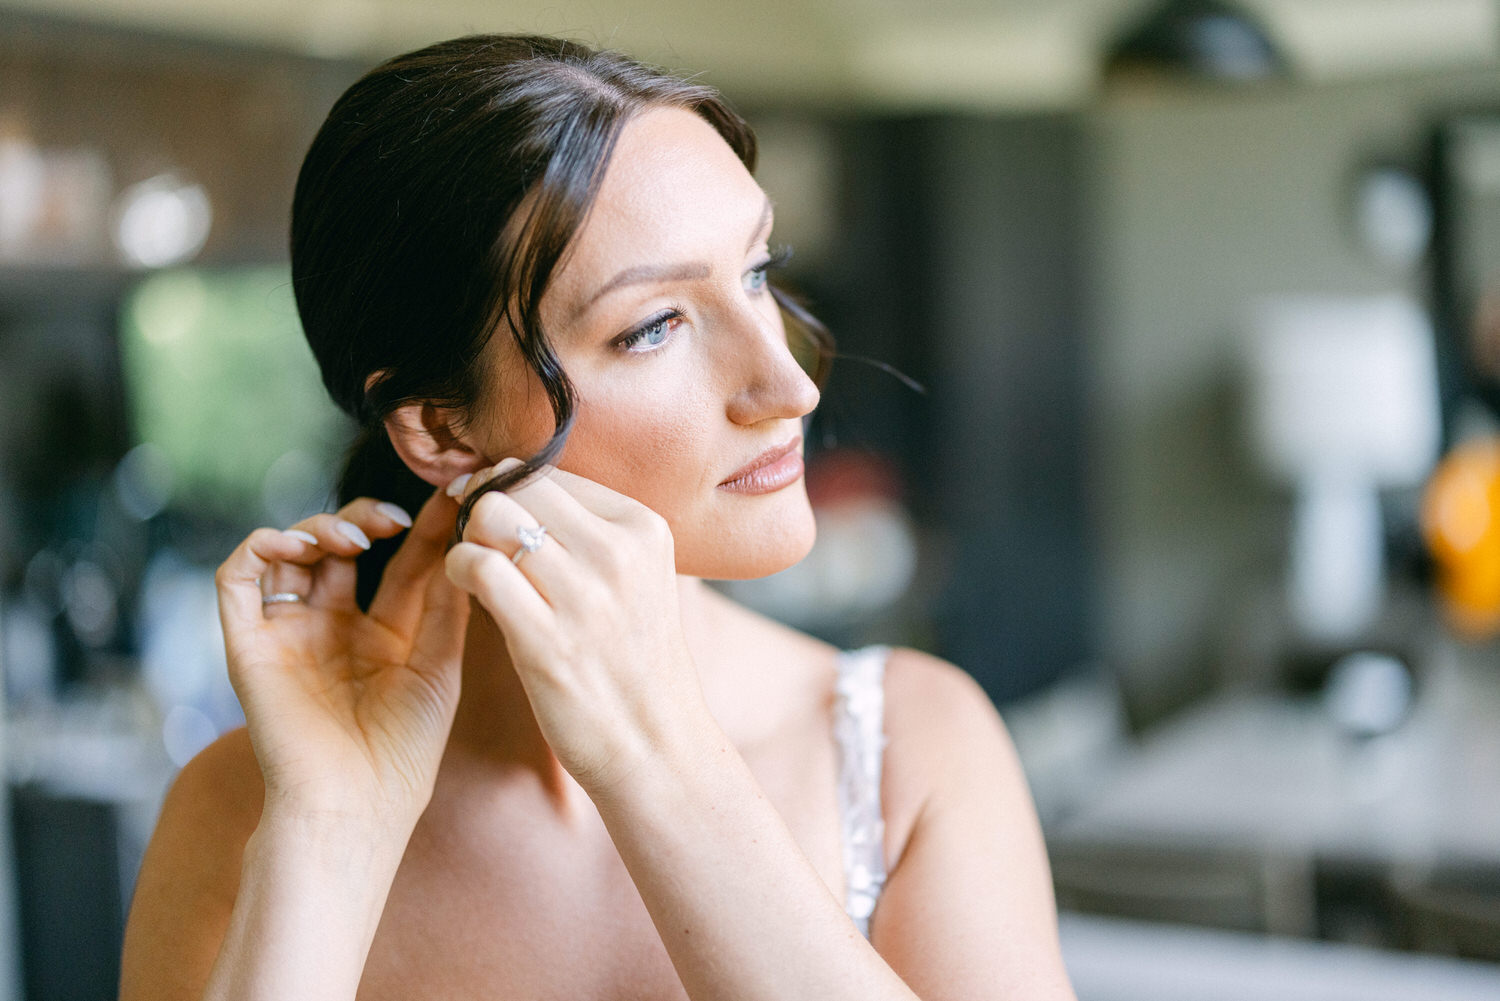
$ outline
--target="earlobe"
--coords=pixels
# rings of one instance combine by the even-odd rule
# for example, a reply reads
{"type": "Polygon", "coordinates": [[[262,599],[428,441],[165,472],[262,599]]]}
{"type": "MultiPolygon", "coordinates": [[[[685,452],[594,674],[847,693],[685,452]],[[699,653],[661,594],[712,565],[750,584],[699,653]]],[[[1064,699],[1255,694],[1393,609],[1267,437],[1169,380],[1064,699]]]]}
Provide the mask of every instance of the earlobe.
{"type": "Polygon", "coordinates": [[[405,464],[424,481],[436,486],[445,486],[461,474],[475,472],[490,464],[481,454],[468,444],[458,429],[457,413],[449,409],[437,407],[430,403],[411,403],[400,407],[385,419],[385,425],[394,449],[405,464]]]}

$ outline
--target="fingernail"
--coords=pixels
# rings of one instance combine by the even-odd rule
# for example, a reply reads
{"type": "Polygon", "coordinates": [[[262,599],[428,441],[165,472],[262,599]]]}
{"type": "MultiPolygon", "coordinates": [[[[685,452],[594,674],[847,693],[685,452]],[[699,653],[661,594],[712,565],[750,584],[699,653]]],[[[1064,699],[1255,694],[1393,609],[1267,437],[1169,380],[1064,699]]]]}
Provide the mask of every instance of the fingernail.
{"type": "Polygon", "coordinates": [[[348,521],[338,520],[334,526],[335,530],[361,548],[367,550],[371,547],[371,542],[363,531],[356,525],[348,521]]]}
{"type": "Polygon", "coordinates": [[[376,510],[391,520],[404,527],[412,527],[412,518],[406,511],[394,503],[386,502],[379,502],[376,506],[376,510]]]}
{"type": "Polygon", "coordinates": [[[519,458],[509,457],[500,461],[494,468],[497,473],[502,473],[521,466],[524,462],[519,458]]]}
{"type": "Polygon", "coordinates": [[[445,493],[450,497],[456,498],[461,495],[472,477],[471,473],[464,473],[454,479],[446,488],[445,493]]]}
{"type": "Polygon", "coordinates": [[[310,533],[302,530],[294,529],[286,529],[282,533],[310,545],[317,545],[318,541],[316,537],[310,533]]]}

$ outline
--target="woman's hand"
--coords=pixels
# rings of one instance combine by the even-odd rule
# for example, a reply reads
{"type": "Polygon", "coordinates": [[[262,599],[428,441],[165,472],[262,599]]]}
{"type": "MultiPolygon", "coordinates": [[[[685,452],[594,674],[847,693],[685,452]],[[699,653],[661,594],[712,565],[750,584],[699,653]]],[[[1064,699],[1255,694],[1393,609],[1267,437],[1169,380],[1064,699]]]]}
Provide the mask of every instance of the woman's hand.
{"type": "MultiPolygon", "coordinates": [[[[543,735],[562,764],[591,796],[609,790],[627,775],[642,756],[680,739],[696,737],[691,728],[710,718],[682,631],[672,535],[664,519],[637,501],[586,478],[549,468],[509,491],[486,493],[475,502],[461,542],[447,555],[447,575],[457,586],[474,595],[503,631],[513,663],[543,735]],[[539,524],[546,529],[534,549],[523,548],[518,528],[532,534],[539,524]]],[[[513,469],[520,460],[506,459],[491,472],[513,469]]],[[[481,474],[468,486],[471,493],[485,477],[481,474]]]]}
{"type": "Polygon", "coordinates": [[[367,614],[355,604],[355,558],[373,539],[396,536],[411,519],[397,507],[361,497],[334,514],[318,514],[285,531],[257,529],[221,564],[216,577],[231,680],[245,712],[250,738],[266,784],[266,811],[283,811],[297,819],[375,825],[404,840],[429,800],[458,699],[468,600],[441,572],[444,551],[454,525],[458,505],[439,490],[424,506],[386,571],[367,614]],[[270,594],[299,596],[303,600],[265,603],[270,594]]]}

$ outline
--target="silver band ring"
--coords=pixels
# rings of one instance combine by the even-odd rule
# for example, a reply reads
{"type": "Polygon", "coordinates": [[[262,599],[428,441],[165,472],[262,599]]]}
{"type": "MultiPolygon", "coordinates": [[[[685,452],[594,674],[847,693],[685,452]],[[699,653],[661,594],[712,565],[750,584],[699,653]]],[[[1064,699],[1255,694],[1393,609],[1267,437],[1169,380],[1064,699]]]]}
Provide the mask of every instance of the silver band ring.
{"type": "Polygon", "coordinates": [[[547,530],[545,526],[539,524],[534,528],[519,526],[516,533],[521,547],[512,557],[512,563],[518,565],[523,555],[535,552],[540,549],[547,534],[547,530]]]}
{"type": "Polygon", "coordinates": [[[305,603],[306,599],[304,596],[291,592],[278,592],[262,596],[262,605],[265,606],[275,604],[305,603]]]}

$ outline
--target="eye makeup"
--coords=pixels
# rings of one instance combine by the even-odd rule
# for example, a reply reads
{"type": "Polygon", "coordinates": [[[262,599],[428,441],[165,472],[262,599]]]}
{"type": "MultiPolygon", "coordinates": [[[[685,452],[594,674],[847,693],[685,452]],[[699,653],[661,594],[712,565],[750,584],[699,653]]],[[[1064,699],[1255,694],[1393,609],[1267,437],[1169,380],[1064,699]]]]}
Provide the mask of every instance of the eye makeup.
{"type": "MultiPolygon", "coordinates": [[[[685,319],[685,310],[677,306],[671,306],[658,312],[613,341],[612,346],[629,352],[638,353],[653,350],[665,343],[671,335],[675,323],[685,319]]],[[[752,293],[759,294],[768,288],[770,272],[783,267],[790,260],[792,251],[790,246],[782,245],[773,249],[765,260],[751,267],[745,274],[746,290],[752,293]]]]}

